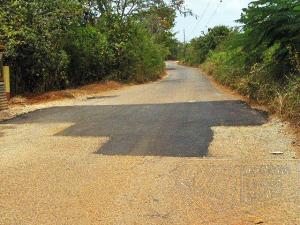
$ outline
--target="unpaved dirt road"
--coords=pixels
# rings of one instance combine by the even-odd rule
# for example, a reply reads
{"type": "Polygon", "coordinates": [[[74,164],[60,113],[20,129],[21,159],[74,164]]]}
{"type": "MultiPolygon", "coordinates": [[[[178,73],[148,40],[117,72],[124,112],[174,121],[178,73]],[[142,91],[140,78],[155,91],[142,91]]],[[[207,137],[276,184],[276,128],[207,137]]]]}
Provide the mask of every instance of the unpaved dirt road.
{"type": "Polygon", "coordinates": [[[105,95],[47,109],[37,111],[0,124],[0,224],[32,225],[34,224],[45,225],[132,224],[229,224],[233,225],[250,224],[295,225],[300,224],[299,197],[300,178],[299,162],[295,157],[293,146],[294,137],[288,132],[287,125],[279,121],[269,120],[266,113],[253,109],[235,97],[218,90],[196,69],[184,67],[169,61],[168,66],[169,76],[157,82],[106,92],[105,95]],[[271,153],[276,151],[283,152],[278,155],[271,153]]]}

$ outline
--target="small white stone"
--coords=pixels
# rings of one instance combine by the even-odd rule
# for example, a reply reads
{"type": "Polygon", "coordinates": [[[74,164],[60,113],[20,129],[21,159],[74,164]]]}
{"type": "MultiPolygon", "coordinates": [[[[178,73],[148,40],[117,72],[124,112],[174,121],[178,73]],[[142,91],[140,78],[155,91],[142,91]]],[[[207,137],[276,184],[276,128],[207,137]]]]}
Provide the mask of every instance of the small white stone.
{"type": "Polygon", "coordinates": [[[280,151],[273,151],[275,152],[271,152],[271,154],[276,155],[284,154],[284,152],[280,151]]]}

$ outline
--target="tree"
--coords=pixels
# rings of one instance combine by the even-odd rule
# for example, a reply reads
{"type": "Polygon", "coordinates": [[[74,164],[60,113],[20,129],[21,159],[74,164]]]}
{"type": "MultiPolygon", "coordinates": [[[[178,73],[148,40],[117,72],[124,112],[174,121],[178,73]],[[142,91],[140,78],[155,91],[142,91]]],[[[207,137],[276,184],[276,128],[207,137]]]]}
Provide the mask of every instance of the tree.
{"type": "Polygon", "coordinates": [[[272,46],[276,42],[280,42],[281,44],[286,46],[291,45],[295,48],[299,48],[300,38],[300,2],[297,0],[275,0],[271,1],[267,0],[260,0],[250,3],[248,8],[243,10],[242,18],[238,21],[244,24],[244,30],[250,33],[253,39],[253,43],[256,45],[259,45],[265,42],[268,46],[272,46]]]}
{"type": "Polygon", "coordinates": [[[242,16],[239,22],[243,24],[243,29],[247,38],[245,40],[246,44],[245,45],[246,48],[252,50],[257,48],[261,48],[261,56],[266,48],[269,48],[276,44],[279,46],[276,53],[276,59],[286,64],[284,73],[287,73],[288,68],[298,68],[298,72],[300,72],[299,66],[300,64],[299,60],[300,44],[300,4],[299,0],[275,0],[271,1],[267,0],[259,0],[251,3],[247,9],[244,9],[242,16]],[[289,61],[292,56],[293,60],[289,61]]]}
{"type": "Polygon", "coordinates": [[[189,45],[188,52],[189,52],[187,61],[188,60],[191,64],[199,64],[203,63],[206,59],[210,51],[212,51],[216,49],[223,40],[228,36],[231,31],[230,29],[225,26],[216,26],[216,27],[209,29],[208,33],[204,35],[197,38],[192,39],[189,45]]]}
{"type": "Polygon", "coordinates": [[[184,15],[191,14],[191,11],[187,9],[184,4],[186,2],[183,0],[171,0],[167,1],[161,0],[88,0],[84,3],[93,11],[98,13],[94,14],[97,16],[109,16],[113,15],[119,18],[121,21],[126,20],[137,14],[140,14],[154,7],[168,6],[168,7],[178,11],[184,15]]]}
{"type": "Polygon", "coordinates": [[[1,0],[0,4],[1,8],[0,15],[0,39],[7,47],[5,56],[6,62],[11,66],[13,74],[13,83],[12,87],[14,93],[33,92],[38,92],[75,86],[104,79],[133,80],[143,81],[157,78],[163,70],[164,60],[172,43],[174,34],[170,31],[174,25],[176,9],[183,13],[190,12],[184,8],[184,0],[171,0],[167,1],[159,0],[75,0],[1,0]]]}
{"type": "Polygon", "coordinates": [[[14,73],[13,79],[13,87],[15,92],[32,91],[42,91],[51,89],[64,87],[67,81],[66,76],[66,69],[68,62],[68,57],[62,48],[61,43],[64,35],[72,26],[76,26],[81,22],[82,14],[81,7],[78,1],[74,0],[51,0],[47,1],[37,0],[20,1],[12,0],[7,0],[1,3],[0,20],[0,41],[4,43],[8,47],[5,56],[12,68],[14,73]]]}

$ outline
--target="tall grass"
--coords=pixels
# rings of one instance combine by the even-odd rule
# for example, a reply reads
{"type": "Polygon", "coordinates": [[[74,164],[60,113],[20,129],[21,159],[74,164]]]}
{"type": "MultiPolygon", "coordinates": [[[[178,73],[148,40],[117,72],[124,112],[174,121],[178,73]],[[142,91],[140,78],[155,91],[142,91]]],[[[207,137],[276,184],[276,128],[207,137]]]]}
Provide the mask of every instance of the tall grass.
{"type": "MultiPolygon", "coordinates": [[[[217,50],[211,51],[206,61],[201,66],[203,70],[214,77],[219,82],[236,90],[241,94],[260,103],[267,105],[270,111],[277,114],[286,119],[290,119],[299,126],[300,124],[300,77],[296,70],[285,74],[281,73],[281,67],[284,66],[285,62],[279,61],[276,57],[276,51],[281,47],[275,44],[265,50],[264,50],[262,59],[258,62],[252,63],[251,60],[255,54],[255,52],[245,52],[242,47],[236,47],[240,34],[230,34],[226,41],[222,43],[217,50]]],[[[291,61],[299,63],[299,59],[294,55],[290,53],[289,58],[291,61]]],[[[256,51],[260,51],[260,49],[256,49],[256,51]]]]}

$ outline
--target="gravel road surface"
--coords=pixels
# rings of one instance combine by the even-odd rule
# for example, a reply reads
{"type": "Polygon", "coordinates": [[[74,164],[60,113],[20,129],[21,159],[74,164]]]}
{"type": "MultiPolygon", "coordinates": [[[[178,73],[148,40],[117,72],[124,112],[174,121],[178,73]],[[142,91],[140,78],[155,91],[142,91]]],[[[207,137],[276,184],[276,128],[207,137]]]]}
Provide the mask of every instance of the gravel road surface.
{"type": "Polygon", "coordinates": [[[168,76],[160,81],[107,92],[95,97],[59,105],[29,113],[8,121],[0,123],[0,224],[33,225],[45,225],[130,224],[229,224],[233,225],[250,224],[288,224],[295,225],[300,224],[300,194],[300,168],[293,145],[294,139],[285,123],[269,118],[266,113],[252,108],[237,97],[224,92],[216,87],[196,69],[178,65],[173,62],[167,62],[168,76]]]}

